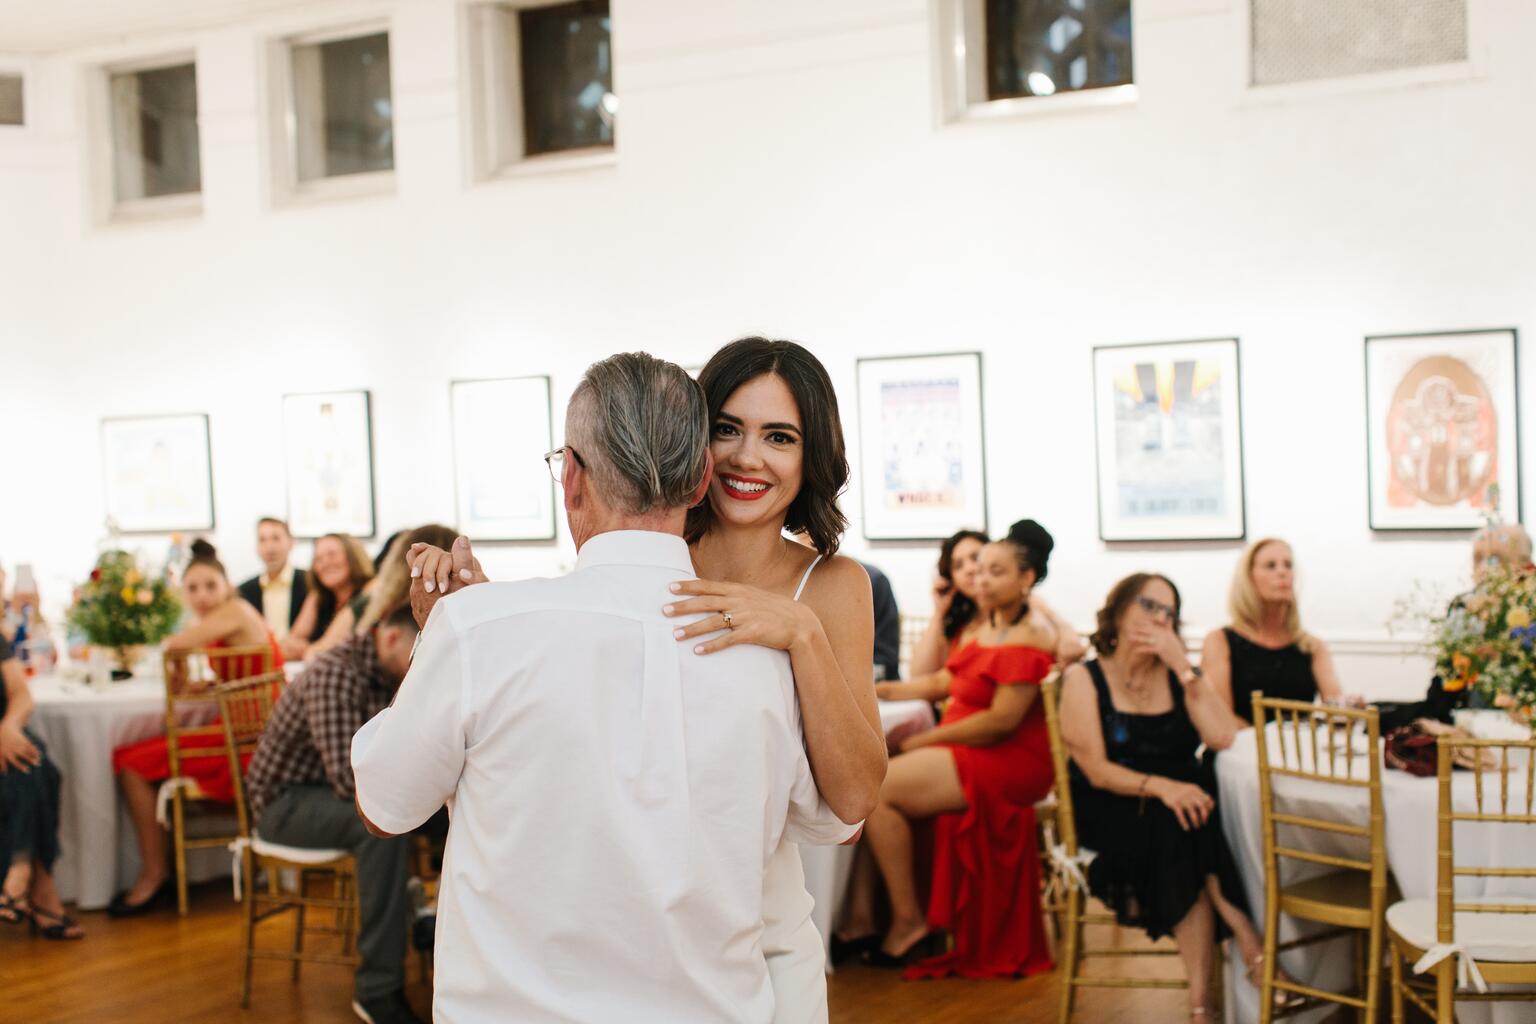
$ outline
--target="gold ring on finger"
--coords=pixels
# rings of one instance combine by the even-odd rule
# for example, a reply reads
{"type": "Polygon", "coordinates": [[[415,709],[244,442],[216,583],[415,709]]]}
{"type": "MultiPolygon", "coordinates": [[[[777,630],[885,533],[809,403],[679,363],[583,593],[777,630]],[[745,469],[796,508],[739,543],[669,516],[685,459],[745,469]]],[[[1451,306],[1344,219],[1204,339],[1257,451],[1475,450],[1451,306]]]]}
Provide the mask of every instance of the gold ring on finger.
{"type": "Polygon", "coordinates": [[[733,615],[728,611],[723,611],[721,616],[726,628],[733,629],[733,615]]]}

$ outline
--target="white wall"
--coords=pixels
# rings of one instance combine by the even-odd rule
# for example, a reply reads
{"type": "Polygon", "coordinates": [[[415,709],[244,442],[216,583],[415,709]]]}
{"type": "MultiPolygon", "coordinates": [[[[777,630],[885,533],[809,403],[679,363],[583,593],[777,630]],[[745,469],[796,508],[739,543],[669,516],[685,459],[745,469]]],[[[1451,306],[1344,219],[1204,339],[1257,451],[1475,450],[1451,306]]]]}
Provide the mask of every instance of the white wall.
{"type": "MultiPolygon", "coordinates": [[[[1269,104],[1245,98],[1241,0],[1138,0],[1135,106],[936,128],[927,6],[919,0],[722,4],[700,0],[614,0],[620,153],[616,168],[471,186],[462,163],[458,8],[449,0],[404,0],[380,6],[309,3],[299,13],[28,58],[32,125],[0,137],[0,419],[6,429],[0,561],[32,560],[55,596],[87,570],[103,525],[97,433],[100,416],[207,410],[211,414],[219,542],[234,573],[254,570],[253,519],[284,510],[277,419],[283,392],[364,387],[373,390],[380,531],[453,516],[447,380],[549,372],[563,397],[590,360],[637,347],[692,364],[732,337],[757,332],[802,340],[826,361],[851,412],[855,357],[980,348],[985,354],[991,527],[1033,515],[1059,539],[1044,595],[1084,626],[1113,580],[1143,566],[1169,572],[1183,587],[1192,631],[1219,624],[1236,545],[1107,547],[1097,539],[1089,349],[1096,344],[1238,335],[1242,340],[1249,535],[1283,534],[1298,550],[1306,622],[1343,649],[1347,684],[1374,692],[1421,689],[1427,673],[1384,640],[1394,600],[1422,578],[1452,590],[1468,573],[1465,537],[1375,536],[1367,529],[1362,340],[1367,333],[1526,325],[1536,319],[1531,96],[1536,94],[1536,4],[1496,0],[1477,5],[1478,78],[1269,104]],[[382,11],[393,17],[398,191],[389,197],[272,210],[264,181],[260,39],[382,11]],[[99,228],[86,196],[89,147],[82,133],[84,68],[188,45],[198,52],[205,215],[184,223],[99,228]]],[[[861,541],[856,489],[849,549],[886,567],[906,608],[925,611],[932,550],[861,541]]],[[[488,551],[493,575],[554,571],[573,557],[565,544],[488,551]]],[[[1536,444],[1526,437],[1524,477],[1536,481],[1536,444]]],[[[1536,397],[1528,370],[1522,395],[1532,423],[1536,397]]]]}

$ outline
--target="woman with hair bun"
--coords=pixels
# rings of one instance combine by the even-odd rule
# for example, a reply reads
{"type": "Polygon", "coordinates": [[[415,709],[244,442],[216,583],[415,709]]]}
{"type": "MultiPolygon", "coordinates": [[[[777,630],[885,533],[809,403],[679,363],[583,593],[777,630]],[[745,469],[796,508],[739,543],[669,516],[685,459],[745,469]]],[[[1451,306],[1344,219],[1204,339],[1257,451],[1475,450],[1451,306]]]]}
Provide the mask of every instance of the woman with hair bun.
{"type": "MultiPolygon", "coordinates": [[[[167,836],[156,817],[156,800],[159,786],[171,775],[166,737],[158,736],[114,750],[114,769],[133,822],[141,860],[140,873],[131,887],[115,896],[108,910],[113,917],[129,917],[146,913],[171,892],[167,836]]],[[[212,544],[200,538],[191,545],[192,558],[183,574],[183,596],[194,621],[162,643],[165,653],[187,653],[202,649],[270,645],[275,667],[283,666],[282,651],[261,613],[237,594],[212,544]]],[[[183,762],[181,772],[195,781],[202,793],[215,800],[233,801],[233,782],[226,757],[198,757],[183,762]]],[[[257,672],[257,666],[220,665],[221,671],[232,679],[257,672]]],[[[183,741],[184,746],[221,746],[223,741],[217,736],[193,736],[183,741]]]]}
{"type": "MultiPolygon", "coordinates": [[[[865,954],[869,962],[883,966],[902,966],[933,929],[947,931],[954,938],[952,951],[908,968],[907,977],[1008,977],[1049,971],[1051,959],[1043,928],[1033,805],[1051,790],[1053,772],[1038,686],[1055,664],[1060,638],[1056,624],[1032,605],[1030,590],[1045,574],[1052,538],[1033,522],[981,550],[976,593],[985,623],[955,649],[940,672],[908,682],[876,686],[883,699],[951,699],[937,728],[905,739],[890,765],[876,810],[868,816],[865,837],[890,896],[891,923],[878,947],[865,954]],[[928,913],[919,904],[913,865],[912,821],[936,816],[934,874],[928,913]]],[[[873,921],[849,921],[844,931],[873,930],[873,921]]]]}

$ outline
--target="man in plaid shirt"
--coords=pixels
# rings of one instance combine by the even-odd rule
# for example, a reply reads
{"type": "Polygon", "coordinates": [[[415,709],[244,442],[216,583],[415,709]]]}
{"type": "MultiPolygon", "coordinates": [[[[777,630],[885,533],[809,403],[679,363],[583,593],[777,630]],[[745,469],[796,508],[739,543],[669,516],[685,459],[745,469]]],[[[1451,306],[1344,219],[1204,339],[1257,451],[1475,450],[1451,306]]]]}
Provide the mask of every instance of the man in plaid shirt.
{"type": "Polygon", "coordinates": [[[381,839],[370,835],[356,813],[350,749],[355,732],[389,704],[406,673],[418,629],[408,603],[382,619],[373,629],[321,655],[284,691],[248,768],[247,785],[251,811],[261,839],[294,847],[348,849],[356,858],[361,920],[358,946],[362,960],[355,977],[354,1013],[369,1024],[420,1024],[404,999],[404,966],[410,917],[407,883],[409,836],[381,839]]]}

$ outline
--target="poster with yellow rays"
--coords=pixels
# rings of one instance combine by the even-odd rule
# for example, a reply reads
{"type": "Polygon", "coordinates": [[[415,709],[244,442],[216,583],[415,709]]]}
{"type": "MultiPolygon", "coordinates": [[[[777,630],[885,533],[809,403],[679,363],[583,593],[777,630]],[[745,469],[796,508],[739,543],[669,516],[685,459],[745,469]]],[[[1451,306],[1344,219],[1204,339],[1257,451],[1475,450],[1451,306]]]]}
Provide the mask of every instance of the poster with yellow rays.
{"type": "Polygon", "coordinates": [[[961,529],[986,529],[986,480],[982,430],[981,353],[971,352],[940,355],[862,359],[858,361],[860,464],[863,530],[869,540],[940,540],[961,529]]]}
{"type": "Polygon", "coordinates": [[[1241,540],[1246,532],[1242,452],[1238,340],[1217,340],[1097,347],[1093,354],[1094,366],[1100,536],[1104,541],[1241,540]]]}

